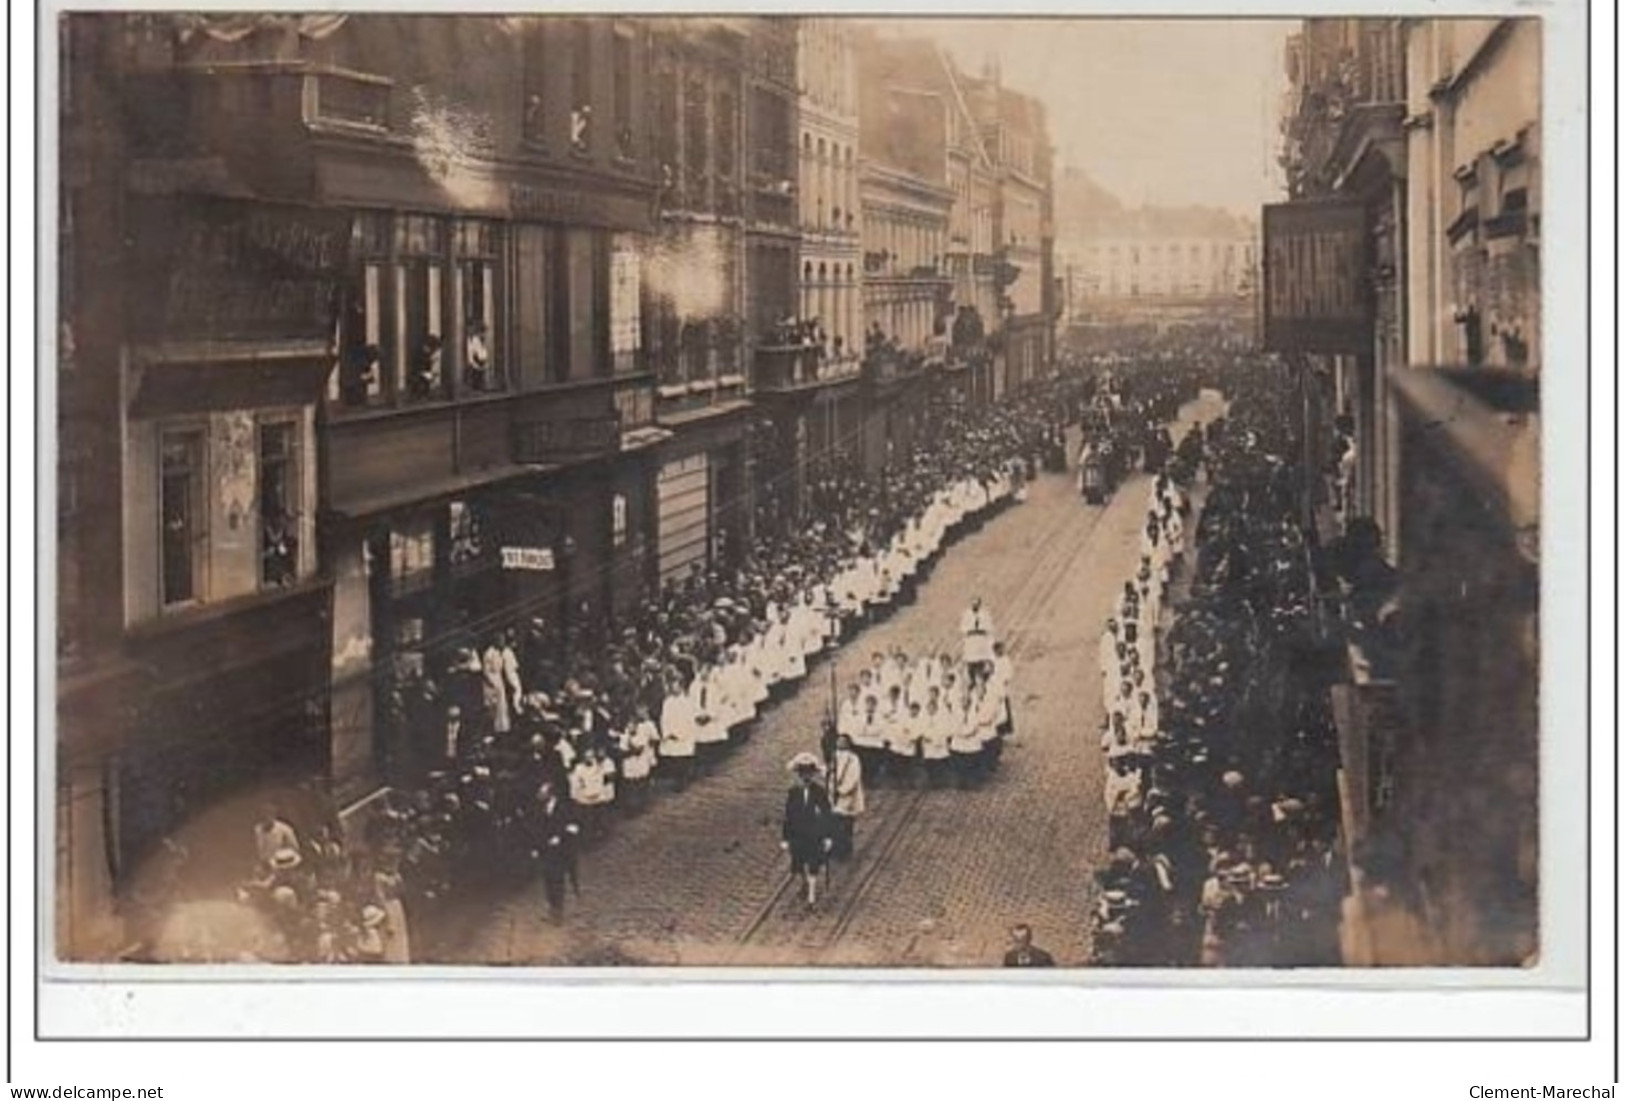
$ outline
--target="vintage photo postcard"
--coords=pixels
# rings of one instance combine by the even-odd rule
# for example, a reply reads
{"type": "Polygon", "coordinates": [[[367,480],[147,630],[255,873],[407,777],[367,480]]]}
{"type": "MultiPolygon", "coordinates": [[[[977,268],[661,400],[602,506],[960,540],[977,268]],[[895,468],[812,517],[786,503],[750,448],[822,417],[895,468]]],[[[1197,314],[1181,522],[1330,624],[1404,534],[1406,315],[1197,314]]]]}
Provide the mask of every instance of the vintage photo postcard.
{"type": "Polygon", "coordinates": [[[54,397],[53,685],[44,777],[48,960],[136,968],[416,967],[1025,969],[1531,969],[1555,951],[1543,911],[1544,665],[1542,561],[1543,192],[1543,74],[1552,63],[1542,17],[1045,18],[411,13],[73,11],[54,25],[54,318],[43,376],[54,397]]]}

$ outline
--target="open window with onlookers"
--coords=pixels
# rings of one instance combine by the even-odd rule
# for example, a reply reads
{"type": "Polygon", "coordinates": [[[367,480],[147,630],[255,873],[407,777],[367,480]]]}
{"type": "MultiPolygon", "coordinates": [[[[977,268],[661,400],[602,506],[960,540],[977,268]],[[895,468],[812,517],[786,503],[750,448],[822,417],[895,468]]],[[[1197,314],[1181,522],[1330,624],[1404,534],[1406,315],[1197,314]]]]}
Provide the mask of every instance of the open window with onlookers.
{"type": "Polygon", "coordinates": [[[261,556],[260,582],[263,587],[279,587],[293,584],[299,576],[299,503],[300,483],[297,424],[291,421],[266,422],[259,426],[258,453],[259,509],[261,556]]]}
{"type": "Polygon", "coordinates": [[[637,156],[635,122],[634,73],[636,62],[636,42],[634,30],[627,26],[616,26],[612,39],[612,79],[615,156],[623,160],[634,160],[637,156]]]}
{"type": "Polygon", "coordinates": [[[585,19],[574,23],[572,27],[570,59],[572,92],[571,97],[570,138],[572,152],[583,156],[591,152],[593,137],[593,24],[585,19]]]}
{"type": "Polygon", "coordinates": [[[409,402],[446,400],[450,395],[445,352],[445,333],[442,304],[445,270],[445,226],[440,220],[424,215],[401,215],[396,224],[399,283],[400,328],[405,353],[398,364],[403,373],[401,389],[409,402]]]}
{"type": "Polygon", "coordinates": [[[459,292],[464,344],[461,359],[463,390],[471,394],[504,390],[507,384],[507,369],[498,321],[498,311],[501,240],[500,227],[493,222],[466,220],[456,224],[456,257],[459,270],[459,292]]]}

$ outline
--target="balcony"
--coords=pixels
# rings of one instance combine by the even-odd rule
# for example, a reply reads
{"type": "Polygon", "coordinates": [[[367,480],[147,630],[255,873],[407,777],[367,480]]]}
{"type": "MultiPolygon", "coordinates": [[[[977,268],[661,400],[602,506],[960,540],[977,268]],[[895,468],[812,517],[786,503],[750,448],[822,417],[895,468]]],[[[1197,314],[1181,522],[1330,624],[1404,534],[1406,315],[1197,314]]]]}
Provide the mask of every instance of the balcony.
{"type": "Polygon", "coordinates": [[[862,365],[863,376],[872,384],[889,384],[903,381],[921,373],[928,363],[925,353],[899,349],[882,348],[872,350],[865,355],[862,365]]]}
{"type": "Polygon", "coordinates": [[[618,382],[614,392],[614,401],[621,431],[625,433],[645,428],[653,424],[655,419],[655,395],[652,379],[648,375],[618,382]]]}
{"type": "Polygon", "coordinates": [[[857,378],[862,365],[854,356],[834,359],[821,355],[819,348],[796,344],[758,346],[755,351],[754,368],[754,387],[760,393],[787,393],[832,385],[857,378]]]}

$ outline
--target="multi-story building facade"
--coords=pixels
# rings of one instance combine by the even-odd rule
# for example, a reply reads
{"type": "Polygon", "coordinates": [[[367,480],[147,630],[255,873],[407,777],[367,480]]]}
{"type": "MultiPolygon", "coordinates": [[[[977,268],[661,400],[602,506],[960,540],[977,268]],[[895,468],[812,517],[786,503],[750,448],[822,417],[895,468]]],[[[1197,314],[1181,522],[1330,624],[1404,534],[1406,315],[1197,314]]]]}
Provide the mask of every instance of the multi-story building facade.
{"type": "Polygon", "coordinates": [[[948,265],[949,222],[955,196],[949,186],[947,134],[950,102],[942,87],[941,53],[930,43],[915,39],[885,39],[865,34],[860,46],[860,194],[866,370],[864,459],[872,470],[911,445],[924,420],[925,384],[918,376],[923,368],[947,365],[953,284],[948,265]]]}
{"type": "Polygon", "coordinates": [[[742,543],[749,517],[746,437],[753,410],[748,398],[747,189],[752,188],[753,164],[745,145],[750,69],[751,22],[738,19],[672,19],[659,21],[654,29],[651,118],[660,183],[658,241],[645,274],[643,302],[650,360],[658,381],[657,419],[674,436],[661,447],[655,488],[660,579],[678,578],[734,552],[742,543]]]}
{"type": "MultiPolygon", "coordinates": [[[[1343,807],[1346,848],[1352,855],[1348,954],[1353,962],[1518,965],[1536,952],[1538,922],[1539,418],[1540,22],[1534,19],[1452,20],[1309,20],[1288,45],[1289,96],[1283,161],[1294,198],[1345,200],[1361,212],[1368,236],[1358,274],[1367,289],[1365,330],[1355,353],[1299,359],[1353,444],[1342,519],[1395,569],[1392,592],[1344,592],[1351,608],[1386,600],[1385,629],[1345,616],[1349,675],[1334,692],[1349,797],[1343,807]]],[[[1277,284],[1266,255],[1267,293],[1277,284]]]]}
{"type": "Polygon", "coordinates": [[[982,142],[996,170],[998,187],[993,219],[999,338],[992,397],[1017,388],[1047,372],[1053,362],[1054,334],[1058,305],[1054,282],[1053,149],[1049,140],[1045,108],[1040,101],[1005,88],[996,68],[979,80],[969,81],[969,103],[980,127],[982,142]]]}
{"type": "Polygon", "coordinates": [[[999,318],[995,231],[995,214],[999,200],[999,174],[983,140],[980,127],[968,104],[963,79],[949,58],[939,52],[938,59],[949,103],[948,160],[949,186],[955,196],[950,216],[947,256],[957,322],[962,333],[967,323],[985,330],[999,318]]]}
{"type": "Polygon", "coordinates": [[[830,346],[828,359],[837,367],[856,363],[861,356],[863,325],[860,287],[861,265],[858,156],[859,119],[857,54],[852,21],[846,18],[801,19],[798,37],[799,117],[801,147],[799,205],[801,233],[799,317],[817,321],[827,334],[830,346]]]}
{"type": "Polygon", "coordinates": [[[561,642],[639,597],[651,575],[653,521],[645,446],[655,440],[653,381],[643,368],[637,261],[647,251],[658,181],[644,102],[649,30],[639,22],[479,17],[88,16],[69,33],[67,82],[81,90],[83,138],[66,140],[65,332],[72,332],[75,389],[98,400],[74,447],[105,445],[74,496],[106,503],[117,524],[65,544],[75,564],[64,572],[64,623],[132,681],[109,698],[62,693],[63,747],[86,745],[88,726],[109,741],[69,772],[73,852],[99,851],[114,885],[160,837],[200,807],[245,783],[326,775],[344,797],[388,781],[415,752],[397,706],[401,688],[506,625],[536,625],[561,642]]]}
{"type": "Polygon", "coordinates": [[[795,307],[777,319],[756,353],[756,390],[772,421],[771,476],[760,480],[757,516],[779,528],[794,523],[802,509],[807,472],[820,463],[852,456],[858,445],[860,416],[858,385],[862,349],[861,264],[858,211],[858,82],[852,20],[844,19],[800,19],[796,31],[799,151],[796,195],[799,287],[795,307]]]}

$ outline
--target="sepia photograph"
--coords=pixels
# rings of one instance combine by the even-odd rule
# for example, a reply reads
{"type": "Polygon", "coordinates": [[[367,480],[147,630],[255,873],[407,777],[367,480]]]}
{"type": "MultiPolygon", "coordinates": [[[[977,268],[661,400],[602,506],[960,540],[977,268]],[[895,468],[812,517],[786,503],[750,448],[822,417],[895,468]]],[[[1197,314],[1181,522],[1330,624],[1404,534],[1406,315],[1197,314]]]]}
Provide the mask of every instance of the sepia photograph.
{"type": "Polygon", "coordinates": [[[1453,16],[1222,18],[183,11],[59,12],[54,30],[55,251],[40,384],[54,392],[52,582],[38,597],[55,634],[53,694],[42,698],[46,960],[147,970],[401,967],[974,970],[1534,969],[1551,950],[1542,916],[1542,366],[1543,18],[1453,16]]]}

